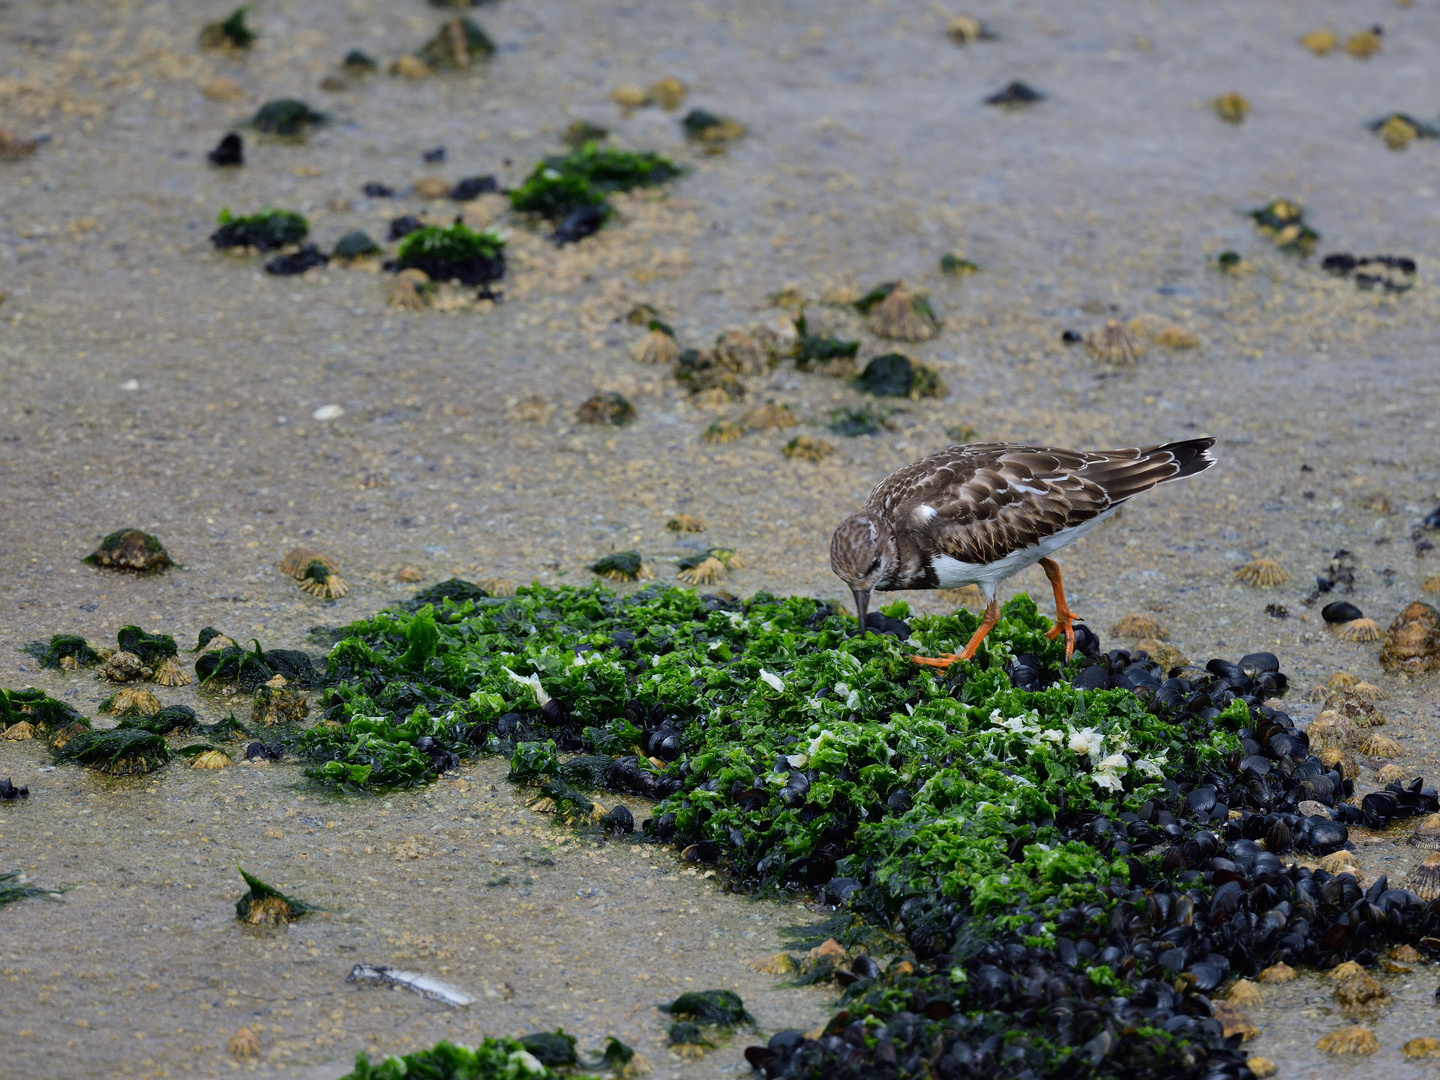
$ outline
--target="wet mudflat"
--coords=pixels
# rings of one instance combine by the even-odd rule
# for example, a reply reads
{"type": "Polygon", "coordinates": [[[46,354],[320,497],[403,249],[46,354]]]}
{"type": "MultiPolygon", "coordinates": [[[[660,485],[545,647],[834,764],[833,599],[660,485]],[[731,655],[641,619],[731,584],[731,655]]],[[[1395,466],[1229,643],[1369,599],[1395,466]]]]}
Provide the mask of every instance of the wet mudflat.
{"type": "MultiPolygon", "coordinates": [[[[990,16],[1002,37],[957,50],[939,17],[893,4],[675,9],[501,5],[478,13],[501,50],[480,72],[411,81],[380,74],[328,93],[316,85],[354,45],[391,57],[422,44],[441,17],[422,6],[292,4],[252,16],[265,33],[245,60],[197,52],[195,13],[166,3],[76,11],[20,2],[0,11],[3,122],[53,137],[25,161],[0,162],[0,349],[7,512],[0,526],[1,637],[12,646],[64,630],[107,642],[128,622],[191,641],[206,624],[272,647],[304,647],[310,625],[347,623],[414,591],[395,572],[569,582],[610,550],[642,550],[665,580],[691,548],[663,527],[682,510],[710,522],[695,543],[744,553],[727,589],[838,594],[823,557],[830,529],[886,471],[946,442],[949,429],[1088,447],[1214,433],[1222,465],[1183,490],[1158,490],[1062,558],[1075,609],[1103,631],[1128,612],[1150,612],[1192,658],[1274,650],[1296,684],[1286,708],[1308,720],[1298,692],[1341,668],[1383,685],[1403,767],[1434,778],[1435,682],[1383,676],[1374,645],[1338,641],[1302,599],[1339,547],[1357,553],[1354,602],[1384,627],[1435,567],[1409,538],[1440,488],[1435,446],[1434,144],[1392,153],[1364,124],[1436,100],[1432,10],[1351,3],[1287,12],[1016,5],[990,16]],[[512,230],[504,303],[456,314],[387,308],[379,274],[337,267],[281,279],[207,244],[220,208],[295,207],[327,245],[357,226],[378,237],[400,213],[457,211],[408,191],[418,178],[492,173],[515,185],[577,117],[606,124],[626,146],[668,152],[694,169],[663,195],[616,199],[622,215],[593,239],[560,249],[488,204],[465,211],[512,230]],[[740,407],[697,406],[667,371],[630,361],[632,306],[654,304],[688,345],[775,314],[766,297],[792,284],[809,296],[901,278],[931,294],[943,332],[905,351],[941,373],[946,398],[892,403],[891,428],[850,440],[824,430],[832,409],[875,404],[845,381],[782,367],[750,381],[749,401],[780,401],[838,453],[816,465],[780,454],[791,430],[711,446],[700,432],[740,407]],[[690,101],[743,119],[750,134],[714,157],[683,142],[676,112],[617,109],[608,91],[670,74],[691,85],[690,101]],[[303,143],[252,141],[241,171],[212,170],[203,154],[263,102],[292,94],[337,118],[303,143]],[[1102,367],[1060,333],[1143,316],[1197,335],[1189,350],[1150,345],[1134,369],[1102,367]],[[160,533],[182,568],[150,580],[106,574],[78,563],[110,529],[133,524],[160,533]],[[1275,251],[1242,213],[1280,195],[1303,200],[1321,244],[1305,264],[1275,251]],[[1419,261],[1418,284],[1396,296],[1320,272],[1328,250],[1405,254],[1419,261]],[[303,596],[274,566],[301,540],[334,554],[353,588],[334,603],[303,596]],[[1296,39],[1322,23],[1359,29],[1383,20],[1379,55],[1314,57],[1296,39]],[[577,424],[580,402],[614,389],[635,403],[637,422],[620,430],[577,424]],[[1289,568],[1287,586],[1250,590],[1231,575],[1256,552],[1289,568]],[[1049,95],[1021,114],[980,104],[1015,77],[1049,95]],[[1207,102],[1238,89],[1254,108],[1240,127],[1219,122],[1207,102]],[[955,280],[936,268],[952,250],[983,269],[955,280]],[[1239,251],[1251,273],[1218,273],[1222,250],[1239,251]],[[370,180],[395,184],[399,200],[362,197],[370,180]],[[240,91],[228,101],[201,92],[223,77],[240,91]],[[447,163],[425,164],[421,151],[445,144],[447,163]]],[[[738,987],[766,1030],[819,1023],[829,999],[748,971],[797,912],[720,897],[657,850],[639,872],[628,842],[581,851],[515,801],[498,764],[469,765],[470,793],[435,788],[351,805],[321,798],[289,763],[199,775],[175,763],[149,781],[108,781],[50,763],[37,744],[3,743],[0,765],[32,798],[3,808],[0,868],[77,886],[59,906],[31,899],[0,912],[15,1008],[0,1023],[16,1069],[62,1064],[67,1075],[226,1070],[224,1040],[243,1022],[263,1024],[264,1065],[339,1074],[352,1052],[551,1027],[625,1038],[685,1076],[742,1067],[735,1047],[683,1066],[667,1058],[654,1005],[688,983],[738,987]],[[267,936],[232,924],[236,861],[331,912],[267,936]],[[485,998],[464,1014],[342,981],[362,959],[436,971],[485,998]]],[[[1254,1047],[1293,1074],[1409,1075],[1398,1044],[1434,1029],[1431,966],[1384,978],[1401,1002],[1376,1025],[1381,1055],[1320,1062],[1326,991],[1304,980],[1270,992],[1254,1047]]],[[[86,674],[50,675],[12,648],[0,654],[4,686],[39,685],[91,715],[110,689],[86,674]]],[[[1356,836],[1364,870],[1403,875],[1416,849],[1356,836]]],[[[160,691],[217,720],[232,703],[160,691]]],[[[859,329],[863,358],[889,349],[859,329]]],[[[1011,585],[1047,595],[1034,571],[1011,585]]]]}

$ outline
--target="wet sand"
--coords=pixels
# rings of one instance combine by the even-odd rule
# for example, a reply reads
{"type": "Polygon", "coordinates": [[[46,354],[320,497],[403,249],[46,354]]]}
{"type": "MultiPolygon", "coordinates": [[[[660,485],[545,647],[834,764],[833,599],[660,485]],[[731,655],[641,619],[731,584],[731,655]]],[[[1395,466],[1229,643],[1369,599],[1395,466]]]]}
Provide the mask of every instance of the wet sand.
{"type": "MultiPolygon", "coordinates": [[[[379,74],[332,93],[316,86],[355,45],[389,60],[423,43],[443,16],[421,4],[273,4],[251,16],[263,37],[243,60],[197,51],[198,14],[180,4],[0,7],[0,124],[52,137],[28,160],[0,163],[0,431],[7,507],[0,529],[0,685],[43,687],[92,715],[107,690],[91,676],[42,673],[16,646],[64,630],[106,643],[128,622],[192,641],[206,624],[270,647],[304,647],[309,626],[349,622],[414,591],[395,572],[584,583],[587,563],[612,550],[639,549],[664,581],[687,546],[663,528],[676,511],[708,519],[693,545],[737,547],[746,562],[724,587],[841,595],[824,557],[830,530],[887,471],[947,442],[947,429],[1090,448],[1213,433],[1221,466],[1146,497],[1061,557],[1074,608],[1102,633],[1128,612],[1151,613],[1192,659],[1272,649],[1300,691],[1341,668],[1383,685],[1403,767],[1433,777],[1436,682],[1383,676],[1373,646],[1338,642],[1302,599],[1338,547],[1357,553],[1355,602],[1384,626],[1437,566],[1409,537],[1440,497],[1436,437],[1435,144],[1392,152],[1363,125],[1393,109],[1427,117],[1440,77],[1427,60],[1440,12],[1371,2],[1289,8],[1008,4],[980,12],[1001,38],[957,49],[937,14],[896,3],[644,7],[507,2],[475,13],[501,47],[476,73],[410,81],[379,74]],[[305,279],[272,277],[206,242],[220,207],[301,209],[321,246],[409,211],[448,221],[457,203],[361,197],[361,184],[492,173],[516,184],[577,117],[608,125],[621,146],[669,152],[694,168],[668,191],[617,200],[621,216],[595,239],[559,250],[486,199],[464,213],[511,230],[505,302],[483,313],[404,312],[385,306],[381,275],[333,267],[305,279]],[[784,430],[711,447],[699,435],[723,410],[696,408],[666,371],[631,362],[633,304],[655,304],[688,346],[779,314],[766,297],[791,284],[810,297],[899,278],[927,292],[945,324],[937,339],[902,349],[939,370],[950,391],[943,400],[901,403],[883,435],[845,440],[822,429],[831,409],[867,402],[843,380],[782,369],[748,380],[748,400],[790,403],[806,432],[838,447],[818,466],[783,458],[784,430]],[[691,86],[687,104],[736,117],[750,132],[717,156],[683,143],[676,112],[618,109],[609,89],[674,74],[691,86]],[[300,144],[249,137],[243,170],[217,172],[203,154],[265,100],[295,95],[337,120],[300,144]],[[1059,335],[1094,330],[1108,318],[1177,325],[1201,339],[1193,350],[1149,346],[1135,369],[1107,369],[1059,335]],[[132,524],[158,533],[182,568],[149,580],[103,573],[78,562],[107,531],[132,524]],[[1300,199],[1323,240],[1308,263],[1277,253],[1241,213],[1280,195],[1300,199]],[[1419,284],[1397,297],[1319,271],[1328,251],[1416,257],[1419,284]],[[331,604],[303,596],[274,567],[300,541],[334,555],[353,590],[331,604]],[[1295,39],[1322,24],[1349,34],[1380,20],[1386,32],[1376,57],[1312,56],[1295,39]],[[595,390],[621,390],[640,414],[625,430],[576,424],[575,408],[595,390]],[[1272,591],[1238,585],[1233,572],[1255,553],[1281,561],[1293,579],[1272,591]],[[1017,77],[1049,95],[1029,111],[1005,114],[980,100],[1017,77]],[[1207,102],[1235,90],[1255,107],[1240,127],[1220,123],[1207,102]],[[983,272],[956,281],[936,270],[945,251],[974,260],[983,272]],[[199,88],[223,76],[240,86],[239,100],[208,99],[199,88]],[[1220,275],[1212,262],[1226,248],[1241,253],[1251,272],[1220,275]],[[444,144],[448,161],[427,166],[420,152],[444,144]]],[[[522,897],[496,886],[481,829],[519,829],[533,851],[565,836],[515,804],[497,763],[473,764],[470,798],[437,789],[351,803],[321,796],[288,764],[207,776],[173,764],[148,783],[107,781],[48,764],[35,744],[0,743],[0,773],[32,788],[29,802],[0,808],[0,867],[79,885],[60,906],[29,900],[0,912],[5,971],[23,991],[0,1024],[13,1067],[89,1075],[227,1073],[224,1039],[259,1009],[276,1032],[259,1067],[337,1076],[355,1051],[562,1024],[591,1041],[630,1034],[660,1067],[698,1078],[743,1068],[735,1046],[683,1067],[666,1056],[656,1003],[689,978],[739,988],[766,1030],[818,1022],[830,999],[748,971],[799,911],[732,898],[675,872],[595,870],[599,898],[575,891],[596,850],[563,850],[522,897]],[[456,1015],[404,995],[345,987],[349,964],[409,951],[475,992],[510,981],[516,993],[456,1015]],[[332,911],[271,940],[229,922],[236,860],[332,911]],[[315,804],[334,830],[298,832],[279,815],[315,804]],[[435,852],[397,864],[393,846],[424,834],[435,852]],[[678,944],[645,954],[634,920],[678,944]]],[[[1317,1067],[1315,1020],[1288,1006],[1266,1012],[1255,1048],[1298,1077],[1317,1067]]],[[[1429,1009],[1399,1005],[1382,1022],[1379,1058],[1325,1064],[1326,1073],[1410,1075],[1397,1045],[1435,1026],[1429,1009]]],[[[1389,840],[1356,845],[1366,872],[1403,874],[1417,851],[1389,840]]],[[[231,703],[160,689],[217,720],[231,703]]],[[[1008,584],[1049,600],[1042,575],[1032,570],[1008,584]]],[[[637,865],[618,842],[604,849],[612,866],[637,865]]],[[[861,360],[893,346],[864,334],[861,360]]]]}

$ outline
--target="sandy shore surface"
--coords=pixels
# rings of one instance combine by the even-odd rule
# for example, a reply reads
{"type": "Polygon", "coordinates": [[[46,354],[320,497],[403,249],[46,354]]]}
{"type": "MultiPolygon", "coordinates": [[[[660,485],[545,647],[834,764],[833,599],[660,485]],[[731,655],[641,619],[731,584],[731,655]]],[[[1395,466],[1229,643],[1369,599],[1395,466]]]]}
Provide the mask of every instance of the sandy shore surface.
{"type": "MultiPolygon", "coordinates": [[[[1434,679],[1403,682],[1380,673],[1376,646],[1338,642],[1303,599],[1338,548],[1356,554],[1355,603],[1384,626],[1440,564],[1411,535],[1440,498],[1436,146],[1426,139],[1393,153],[1365,124],[1396,109],[1425,118],[1440,94],[1434,5],[997,3],[979,11],[999,38],[957,48],[937,10],[899,3],[570,4],[511,0],[475,12],[500,49],[472,72],[411,81],[382,74],[319,89],[352,46],[390,60],[421,45],[445,16],[422,4],[262,2],[250,17],[262,37],[243,58],[198,51],[200,12],[176,3],[66,5],[0,4],[0,126],[47,139],[32,156],[0,165],[0,463],[0,686],[41,686],[93,716],[107,690],[91,676],[40,672],[19,645],[64,630],[104,643],[129,622],[192,642],[207,624],[269,647],[309,647],[307,629],[357,619],[414,591],[396,572],[578,583],[606,552],[639,549],[663,581],[694,546],[734,546],[746,562],[724,587],[841,595],[824,557],[831,529],[888,470],[946,444],[951,430],[1088,448],[1214,434],[1221,466],[1141,500],[1062,557],[1073,606],[1103,635],[1125,613],[1151,614],[1191,659],[1271,649],[1300,692],[1339,669],[1381,684],[1404,768],[1433,778],[1440,704],[1434,679]],[[278,278],[207,243],[219,210],[300,209],[323,249],[354,227],[379,238],[401,212],[449,221],[459,206],[409,193],[419,177],[491,174],[516,184],[576,118],[608,126],[621,146],[665,151],[693,168],[667,191],[616,200],[621,214],[596,238],[558,250],[492,198],[463,211],[511,231],[504,302],[480,312],[396,311],[385,304],[382,275],[335,266],[302,278],[278,278]],[[881,435],[847,439],[823,430],[832,409],[872,403],[843,380],[784,368],[747,379],[747,401],[789,403],[801,426],[709,446],[704,428],[743,407],[696,408],[667,371],[630,361],[632,307],[652,303],[690,346],[782,314],[767,298],[788,286],[809,297],[901,279],[930,295],[943,331],[904,350],[941,372],[946,397],[898,404],[881,435]],[[689,84],[687,104],[738,119],[749,133],[716,155],[684,142],[676,111],[617,108],[609,90],[670,75],[689,84]],[[248,138],[245,167],[216,171],[204,153],[266,99],[300,96],[335,119],[303,143],[248,138]],[[1109,318],[1189,331],[1199,346],[1173,350],[1151,340],[1135,368],[1103,367],[1061,332],[1092,333],[1109,318]],[[102,535],[128,525],[156,532],[182,567],[155,578],[122,577],[80,564],[102,535]],[[1280,196],[1299,199],[1322,239],[1308,262],[1277,252],[1242,213],[1280,196]],[[1394,296],[1321,272],[1320,254],[1413,256],[1419,282],[1394,296]],[[303,596],[275,565],[302,541],[335,556],[353,589],[336,603],[303,596]],[[1296,39],[1323,25],[1347,35],[1381,22],[1383,48],[1371,59],[1311,55],[1296,39]],[[623,430],[577,424],[576,406],[599,389],[623,392],[639,415],[623,430]],[[1233,572],[1257,553],[1288,568],[1290,583],[1267,591],[1237,584],[1233,572]],[[1014,78],[1048,95],[1020,113],[981,104],[1014,78]],[[785,458],[780,448],[799,431],[838,447],[819,465],[785,458]],[[1243,125],[1222,124],[1208,102],[1234,90],[1254,106],[1243,125]],[[677,511],[703,516],[710,530],[685,542],[664,530],[677,511]],[[936,268],[946,251],[974,260],[982,272],[955,280],[936,268]],[[1244,257],[1244,273],[1220,274],[1213,262],[1226,249],[1244,257]],[[400,189],[395,200],[361,196],[369,180],[400,189]]],[[[117,782],[49,765],[37,744],[0,742],[0,770],[32,795],[0,809],[0,868],[77,886],[60,905],[28,900],[0,911],[1,1041],[14,1074],[228,1076],[225,1040],[242,1022],[263,1027],[258,1072],[337,1077],[358,1048],[384,1052],[564,1024],[589,1049],[615,1033],[648,1053],[661,1075],[705,1077],[742,1073],[744,1036],[696,1064],[669,1057],[655,1003],[699,985],[737,987],[766,1031],[820,1021],[829,993],[784,989],[749,968],[804,911],[727,896],[661,851],[573,842],[523,806],[495,761],[467,766],[466,781],[362,802],[323,797],[289,764],[117,782]],[[281,935],[249,935],[231,920],[236,861],[329,910],[281,935]],[[467,1013],[343,982],[359,960],[439,972],[482,997],[467,1013]]],[[[1342,1021],[1318,980],[1272,992],[1253,1046],[1291,1075],[1422,1075],[1397,1049],[1411,1035],[1434,1034],[1433,969],[1383,977],[1400,1004],[1375,1020],[1379,1057],[1321,1063],[1314,1040],[1342,1021]]],[[[1417,851],[1391,837],[1360,838],[1363,869],[1402,878],[1417,851]]],[[[837,309],[813,304],[811,318],[860,335],[862,360],[893,348],[837,309]]],[[[236,702],[190,689],[160,693],[215,720],[236,702]]],[[[1034,570],[1008,584],[1050,600],[1034,570]]]]}

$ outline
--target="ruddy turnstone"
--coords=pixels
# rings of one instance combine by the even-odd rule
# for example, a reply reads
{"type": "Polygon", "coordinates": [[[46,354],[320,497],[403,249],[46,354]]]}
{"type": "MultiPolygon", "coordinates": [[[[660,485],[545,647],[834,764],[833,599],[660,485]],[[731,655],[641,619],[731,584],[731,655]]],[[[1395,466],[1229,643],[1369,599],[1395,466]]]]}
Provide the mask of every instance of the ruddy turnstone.
{"type": "Polygon", "coordinates": [[[1146,447],[1090,452],[1018,444],[982,443],[953,446],[890,474],[874,488],[861,511],[842,522],[831,539],[831,568],[852,588],[863,632],[871,590],[938,589],[977,584],[989,602],[980,625],[962,653],[939,657],[912,657],[917,663],[944,668],[959,659],[970,660],[1000,616],[995,590],[1001,581],[1039,562],[1053,587],[1057,621],[1047,636],[1065,635],[1067,660],[1074,648],[1073,615],[1066,602],[1060,568],[1049,556],[1094,529],[1130,498],[1160,483],[1197,474],[1214,464],[1212,438],[1200,438],[1146,447]]]}

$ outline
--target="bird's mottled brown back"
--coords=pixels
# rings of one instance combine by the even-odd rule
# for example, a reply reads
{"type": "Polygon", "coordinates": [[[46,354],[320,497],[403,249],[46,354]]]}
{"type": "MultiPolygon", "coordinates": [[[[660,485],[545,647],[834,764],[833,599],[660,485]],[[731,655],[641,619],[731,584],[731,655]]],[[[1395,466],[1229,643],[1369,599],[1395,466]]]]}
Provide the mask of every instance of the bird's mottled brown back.
{"type": "Polygon", "coordinates": [[[914,542],[966,563],[989,563],[1067,528],[1081,524],[1115,505],[1166,480],[1201,470],[1213,462],[1205,452],[1214,440],[1204,439],[1160,446],[1092,452],[1009,444],[971,444],[951,447],[891,474],[872,491],[864,510],[878,512],[914,542]]]}

